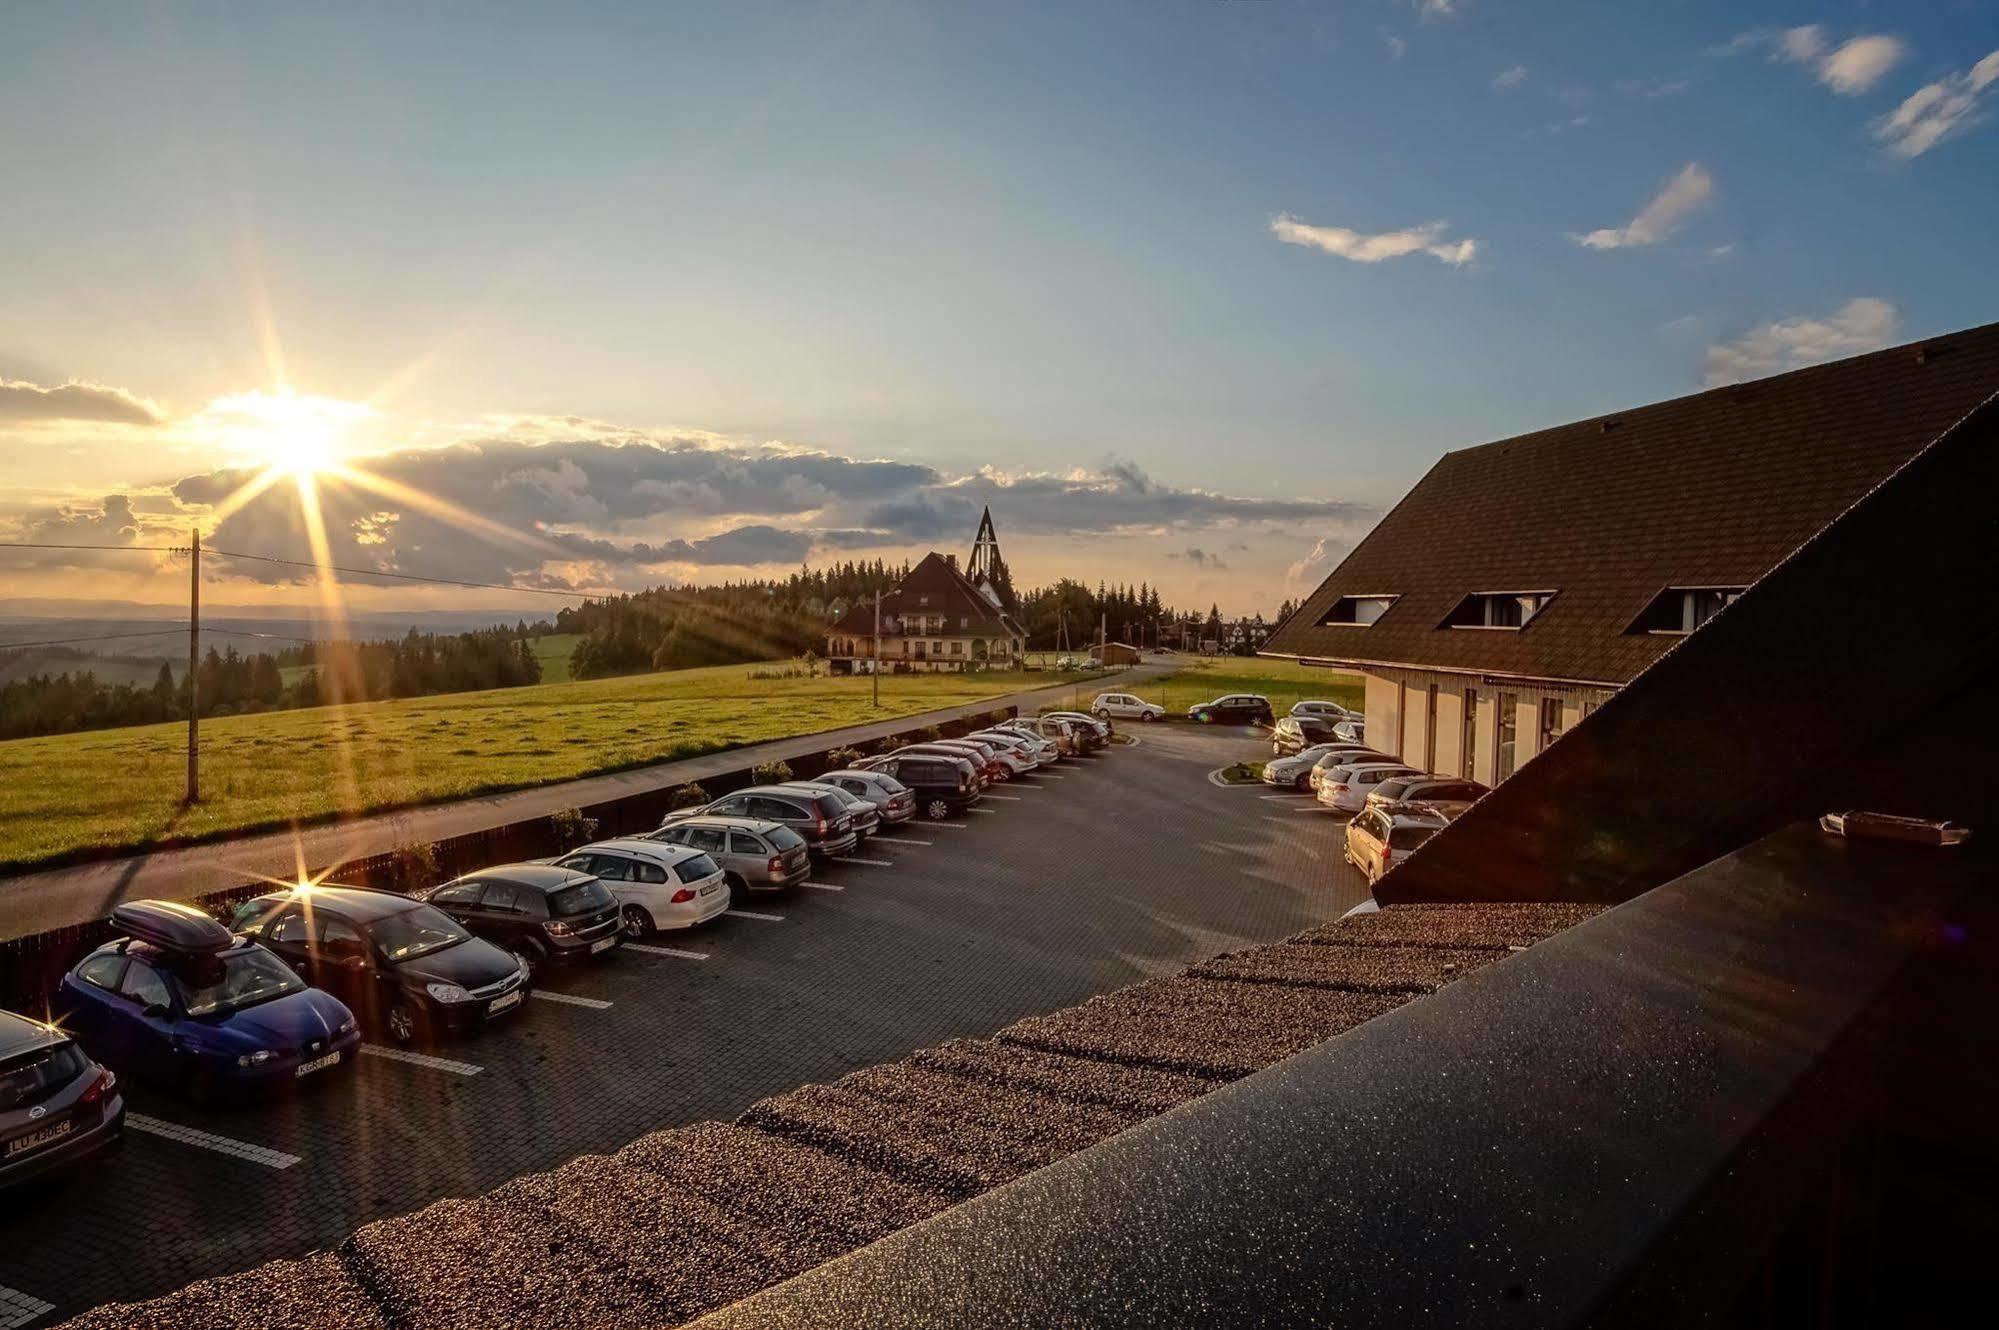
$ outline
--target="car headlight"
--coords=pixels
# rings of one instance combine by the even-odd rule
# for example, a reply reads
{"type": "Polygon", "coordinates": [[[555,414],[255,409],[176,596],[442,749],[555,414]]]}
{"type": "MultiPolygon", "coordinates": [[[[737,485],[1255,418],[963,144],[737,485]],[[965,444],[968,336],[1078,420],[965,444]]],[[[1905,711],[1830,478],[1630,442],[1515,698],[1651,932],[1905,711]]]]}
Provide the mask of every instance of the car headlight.
{"type": "Polygon", "coordinates": [[[262,1049],[240,1055],[237,1060],[240,1067],[249,1068],[263,1065],[275,1059],[279,1055],[273,1050],[262,1049]]]}
{"type": "Polygon", "coordinates": [[[472,1000],[471,994],[463,987],[454,983],[434,982],[425,984],[425,990],[432,999],[441,1003],[464,1003],[472,1000]]]}
{"type": "Polygon", "coordinates": [[[337,1026],[336,1035],[343,1036],[355,1032],[358,1027],[356,1018],[350,1015],[337,1026]]]}

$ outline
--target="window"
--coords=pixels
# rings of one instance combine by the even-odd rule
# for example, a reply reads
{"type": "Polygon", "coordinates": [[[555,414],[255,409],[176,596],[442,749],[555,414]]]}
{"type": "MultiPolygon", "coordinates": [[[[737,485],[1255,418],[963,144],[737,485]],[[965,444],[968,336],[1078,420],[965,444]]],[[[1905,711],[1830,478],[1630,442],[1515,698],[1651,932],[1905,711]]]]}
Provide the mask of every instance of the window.
{"type": "Polygon", "coordinates": [[[715,861],[704,853],[682,861],[674,866],[674,872],[683,884],[693,884],[713,876],[720,870],[715,861]]]}
{"type": "Polygon", "coordinates": [[[1478,693],[1473,689],[1467,689],[1464,696],[1461,741],[1461,773],[1467,780],[1476,778],[1476,736],[1478,693]]]}
{"type": "Polygon", "coordinates": [[[272,942],[302,944],[310,941],[310,928],[303,909],[294,905],[271,925],[268,936],[272,942]]]}
{"type": "Polygon", "coordinates": [[[721,852],[726,842],[727,832],[717,828],[690,828],[682,843],[698,850],[710,853],[721,852]]]}
{"type": "Polygon", "coordinates": [[[485,885],[480,906],[487,911],[501,913],[519,913],[519,889],[511,883],[493,882],[485,885]]]}
{"type": "Polygon", "coordinates": [[[797,821],[804,820],[804,816],[799,809],[783,801],[766,797],[753,797],[748,800],[750,816],[761,819],[781,821],[797,821]]]}
{"type": "Polygon", "coordinates": [[[1368,626],[1377,621],[1393,604],[1399,596],[1389,595],[1351,595],[1339,597],[1320,621],[1320,626],[1368,626]]]}
{"type": "Polygon", "coordinates": [[[956,656],[960,656],[964,654],[965,643],[961,640],[952,640],[950,644],[950,654],[956,656]]]}
{"type": "Polygon", "coordinates": [[[624,882],[633,880],[631,862],[622,858],[602,854],[594,856],[594,872],[597,877],[606,881],[624,882]]]}
{"type": "Polygon", "coordinates": [[[170,993],[165,979],[148,964],[135,958],[130,964],[118,992],[143,1008],[169,1006],[171,1001],[170,993]]]}
{"type": "Polygon", "coordinates": [[[746,856],[761,856],[767,853],[766,847],[752,835],[740,832],[731,832],[729,838],[729,853],[746,856]]]}
{"type": "Polygon", "coordinates": [[[1526,627],[1556,596],[1556,591],[1533,591],[1529,592],[1496,592],[1474,593],[1465,597],[1440,626],[1452,628],[1497,629],[1518,629],[1526,627]]]}
{"type": "Polygon", "coordinates": [[[77,970],[78,978],[96,987],[109,991],[114,990],[120,971],[125,963],[125,957],[117,953],[107,953],[89,958],[77,970]]]}
{"type": "Polygon", "coordinates": [[[1515,771],[1518,703],[1516,694],[1501,693],[1496,696],[1498,705],[1495,779],[1502,782],[1515,771]]]}
{"type": "Polygon", "coordinates": [[[477,902],[480,891],[480,884],[473,882],[453,883],[440,889],[429,897],[432,904],[442,907],[449,906],[470,906],[477,902]]]}
{"type": "Polygon", "coordinates": [[[1559,698],[1542,698],[1539,703],[1539,743],[1537,751],[1546,751],[1563,733],[1562,721],[1563,703],[1559,698]]]}
{"type": "Polygon", "coordinates": [[[1693,632],[1741,596],[1745,587],[1671,587],[1659,593],[1626,631],[1634,633],[1683,634],[1693,632]]]}

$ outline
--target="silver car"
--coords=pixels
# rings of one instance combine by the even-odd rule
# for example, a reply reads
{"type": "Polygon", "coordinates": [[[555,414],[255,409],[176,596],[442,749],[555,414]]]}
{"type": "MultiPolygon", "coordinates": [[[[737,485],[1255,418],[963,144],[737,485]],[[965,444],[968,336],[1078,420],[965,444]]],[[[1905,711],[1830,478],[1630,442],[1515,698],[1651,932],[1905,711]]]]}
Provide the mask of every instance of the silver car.
{"type": "Polygon", "coordinates": [[[787,889],[810,875],[810,858],[804,838],[778,822],[749,818],[699,815],[650,832],[646,838],[688,847],[709,855],[722,869],[731,894],[739,898],[753,892],[769,892],[787,889]]]}
{"type": "Polygon", "coordinates": [[[830,794],[840,800],[849,813],[859,843],[880,831],[881,820],[875,805],[870,801],[838,785],[814,780],[797,780],[784,783],[780,788],[789,788],[804,792],[830,794]]]}
{"type": "Polygon", "coordinates": [[[852,769],[843,769],[828,772],[819,777],[816,783],[835,785],[842,790],[871,804],[884,827],[906,822],[915,816],[916,804],[914,792],[891,776],[881,772],[852,769]]]}

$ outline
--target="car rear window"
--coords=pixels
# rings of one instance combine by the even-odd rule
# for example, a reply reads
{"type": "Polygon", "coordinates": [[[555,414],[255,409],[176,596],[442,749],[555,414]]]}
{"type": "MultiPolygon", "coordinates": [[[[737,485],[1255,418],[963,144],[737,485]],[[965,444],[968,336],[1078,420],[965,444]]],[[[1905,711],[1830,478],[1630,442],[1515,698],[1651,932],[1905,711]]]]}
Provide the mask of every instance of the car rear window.
{"type": "Polygon", "coordinates": [[[610,906],[613,902],[613,895],[602,882],[594,879],[552,892],[547,899],[553,917],[572,917],[610,906]]]}
{"type": "Polygon", "coordinates": [[[805,844],[803,837],[789,828],[780,826],[764,834],[764,839],[777,851],[782,852],[805,844]]]}
{"type": "Polygon", "coordinates": [[[698,854],[675,865],[673,870],[682,882],[688,884],[696,883],[714,875],[719,869],[715,861],[706,854],[698,854]]]}
{"type": "Polygon", "coordinates": [[[27,1108],[49,1097],[83,1072],[85,1064],[83,1056],[74,1044],[66,1042],[48,1048],[36,1050],[0,1064],[0,1111],[27,1108]]]}
{"type": "Polygon", "coordinates": [[[891,795],[901,794],[907,791],[907,787],[893,777],[884,774],[879,777],[879,788],[891,795]]]}
{"type": "Polygon", "coordinates": [[[1405,825],[1392,826],[1388,840],[1389,847],[1396,849],[1412,849],[1424,843],[1434,835],[1438,829],[1432,826],[1405,825]]]}
{"type": "Polygon", "coordinates": [[[848,810],[846,803],[841,797],[829,793],[811,796],[814,807],[827,819],[835,819],[846,814],[848,810]]]}

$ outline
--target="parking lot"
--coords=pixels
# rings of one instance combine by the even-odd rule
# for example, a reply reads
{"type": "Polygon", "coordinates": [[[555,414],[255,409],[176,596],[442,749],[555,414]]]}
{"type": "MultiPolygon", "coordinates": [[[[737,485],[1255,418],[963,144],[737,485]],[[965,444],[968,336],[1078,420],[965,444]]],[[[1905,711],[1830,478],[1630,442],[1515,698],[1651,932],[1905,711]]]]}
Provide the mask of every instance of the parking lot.
{"type": "Polygon", "coordinates": [[[199,1105],[155,1086],[127,1085],[132,1115],[124,1149],[98,1164],[8,1193],[0,1207],[0,1329],[173,1289],[190,1280],[332,1245],[360,1224],[618,1146],[658,1126],[733,1117],[758,1098],[1056,1007],[1241,946],[1274,940],[1338,914],[1367,893],[1341,856],[1341,823],[1305,799],[1256,787],[1216,788],[1210,770],[1269,751],[1255,730],[1127,725],[1138,741],[994,788],[977,809],[948,823],[913,822],[887,832],[784,896],[758,898],[705,927],[625,947],[606,962],[548,974],[523,1020],[418,1054],[369,1044],[353,1069],[273,1104],[199,1105]]]}

